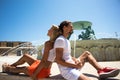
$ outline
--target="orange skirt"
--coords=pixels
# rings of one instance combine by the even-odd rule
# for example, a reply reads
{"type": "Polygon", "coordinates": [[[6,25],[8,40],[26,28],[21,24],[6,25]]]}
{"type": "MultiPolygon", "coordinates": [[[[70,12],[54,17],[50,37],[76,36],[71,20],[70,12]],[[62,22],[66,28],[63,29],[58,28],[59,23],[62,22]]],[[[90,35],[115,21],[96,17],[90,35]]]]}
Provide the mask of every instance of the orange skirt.
{"type": "MultiPolygon", "coordinates": [[[[42,70],[38,73],[37,78],[45,78],[49,77],[50,73],[50,68],[42,68],[44,69],[40,69],[42,70]]],[[[40,63],[40,60],[36,60],[32,65],[28,67],[28,70],[30,77],[36,69],[40,63]]]]}

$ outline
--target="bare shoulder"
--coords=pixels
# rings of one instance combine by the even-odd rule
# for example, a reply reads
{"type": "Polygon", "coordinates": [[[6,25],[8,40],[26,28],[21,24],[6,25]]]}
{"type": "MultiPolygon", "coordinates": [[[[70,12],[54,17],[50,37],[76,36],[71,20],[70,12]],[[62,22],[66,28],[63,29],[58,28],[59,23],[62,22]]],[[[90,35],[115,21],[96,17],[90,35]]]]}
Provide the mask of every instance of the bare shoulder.
{"type": "Polygon", "coordinates": [[[45,46],[53,46],[53,42],[49,41],[46,41],[45,44],[45,46]]]}

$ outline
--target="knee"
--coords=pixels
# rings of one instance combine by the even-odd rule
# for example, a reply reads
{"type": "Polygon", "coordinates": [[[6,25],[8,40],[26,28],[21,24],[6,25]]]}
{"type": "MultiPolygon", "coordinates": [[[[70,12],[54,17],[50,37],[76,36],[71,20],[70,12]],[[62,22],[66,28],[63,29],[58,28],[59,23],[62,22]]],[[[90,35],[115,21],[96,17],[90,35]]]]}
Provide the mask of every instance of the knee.
{"type": "Polygon", "coordinates": [[[28,54],[24,54],[23,57],[28,57],[29,55],[28,54]]]}
{"type": "Polygon", "coordinates": [[[84,51],[84,52],[81,56],[85,58],[86,58],[90,55],[92,54],[88,51],[84,51]]]}
{"type": "Polygon", "coordinates": [[[90,55],[92,54],[88,51],[83,52],[86,54],[84,55],[90,55]]]}

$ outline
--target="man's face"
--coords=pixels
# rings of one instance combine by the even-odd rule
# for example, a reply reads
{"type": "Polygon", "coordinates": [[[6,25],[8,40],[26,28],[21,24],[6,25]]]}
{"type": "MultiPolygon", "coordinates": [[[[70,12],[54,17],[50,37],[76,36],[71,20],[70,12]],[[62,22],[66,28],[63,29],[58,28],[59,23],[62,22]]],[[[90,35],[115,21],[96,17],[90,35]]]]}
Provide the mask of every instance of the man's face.
{"type": "Polygon", "coordinates": [[[67,30],[69,34],[72,34],[73,32],[73,26],[70,22],[68,26],[67,25],[67,30]]]}

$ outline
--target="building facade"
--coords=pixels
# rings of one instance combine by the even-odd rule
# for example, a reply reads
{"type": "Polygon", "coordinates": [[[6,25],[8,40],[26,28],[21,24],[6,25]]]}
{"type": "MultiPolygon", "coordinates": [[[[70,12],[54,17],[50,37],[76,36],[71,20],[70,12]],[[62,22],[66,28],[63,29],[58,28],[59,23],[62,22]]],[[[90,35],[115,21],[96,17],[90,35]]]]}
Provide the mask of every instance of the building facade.
{"type": "Polygon", "coordinates": [[[27,42],[17,41],[0,41],[0,55],[7,55],[11,53],[13,54],[17,54],[18,56],[26,52],[27,50],[27,52],[34,48],[35,47],[33,47],[31,42],[27,42]]]}

